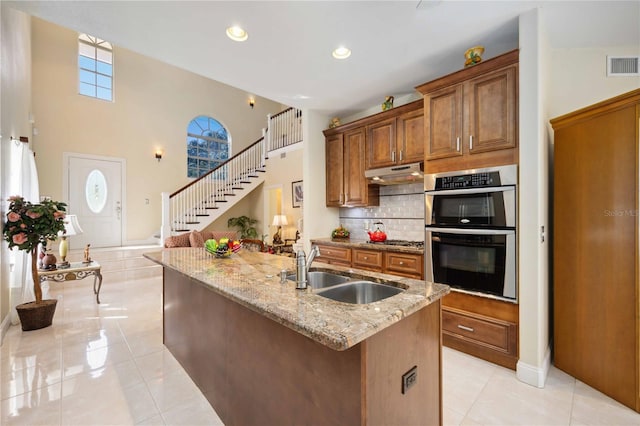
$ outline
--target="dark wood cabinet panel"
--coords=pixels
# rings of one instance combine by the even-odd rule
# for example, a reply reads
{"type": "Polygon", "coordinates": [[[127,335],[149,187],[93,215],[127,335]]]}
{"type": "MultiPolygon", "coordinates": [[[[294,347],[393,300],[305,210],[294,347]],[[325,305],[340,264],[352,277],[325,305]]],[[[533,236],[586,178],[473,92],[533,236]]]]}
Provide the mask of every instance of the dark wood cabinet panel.
{"type": "Polygon", "coordinates": [[[367,204],[367,182],[364,176],[364,164],[365,138],[365,128],[360,128],[344,133],[344,205],[349,206],[362,206],[367,204]]]}
{"type": "Polygon", "coordinates": [[[516,92],[516,66],[511,66],[505,69],[471,80],[467,86],[469,100],[467,104],[469,111],[468,147],[471,154],[515,147],[517,138],[516,131],[516,111],[517,107],[516,92]]]}
{"type": "Polygon", "coordinates": [[[411,163],[424,161],[424,153],[425,141],[424,134],[425,130],[424,121],[424,113],[422,108],[417,110],[411,111],[400,115],[397,119],[397,145],[399,149],[399,163],[411,163]]]}
{"type": "Polygon", "coordinates": [[[431,160],[462,155],[461,142],[463,136],[462,119],[463,115],[462,97],[463,89],[461,84],[436,91],[425,96],[424,103],[426,146],[426,159],[431,160]]]}
{"type": "Polygon", "coordinates": [[[343,166],[344,162],[344,146],[342,134],[337,134],[326,138],[326,143],[325,147],[326,151],[326,206],[338,206],[342,205],[344,196],[343,192],[344,184],[343,182],[344,176],[343,166]]]}
{"type": "Polygon", "coordinates": [[[371,169],[396,165],[396,117],[383,120],[367,126],[366,161],[366,169],[371,169]]]}

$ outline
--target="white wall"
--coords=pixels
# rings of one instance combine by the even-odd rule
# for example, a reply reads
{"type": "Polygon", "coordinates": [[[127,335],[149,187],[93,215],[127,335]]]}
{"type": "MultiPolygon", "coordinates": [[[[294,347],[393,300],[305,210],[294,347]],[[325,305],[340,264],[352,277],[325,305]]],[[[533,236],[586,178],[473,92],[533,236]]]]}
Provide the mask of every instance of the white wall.
{"type": "Polygon", "coordinates": [[[330,117],[313,110],[303,110],[303,133],[304,147],[303,168],[304,194],[303,216],[304,224],[303,241],[307,252],[310,247],[309,239],[329,237],[331,232],[339,223],[339,208],[326,208],[326,183],[325,160],[325,139],[322,131],[328,127],[330,117]]]}
{"type": "Polygon", "coordinates": [[[632,90],[640,88],[640,76],[632,77],[606,77],[606,55],[616,56],[633,55],[640,55],[640,40],[637,46],[613,46],[604,48],[578,49],[551,49],[549,61],[553,72],[550,76],[548,97],[546,101],[548,108],[548,118],[554,118],[632,90]]]}
{"type": "MultiPolygon", "coordinates": [[[[5,186],[8,181],[9,168],[2,162],[7,161],[10,137],[28,136],[31,140],[31,129],[29,121],[29,113],[31,109],[31,29],[29,16],[8,7],[3,2],[0,6],[0,44],[1,48],[0,65],[0,132],[2,136],[0,143],[0,211],[1,223],[3,225],[7,206],[6,200],[9,195],[5,186]]],[[[0,342],[8,325],[10,300],[8,251],[6,243],[2,242],[0,246],[0,342]]]]}
{"type": "Polygon", "coordinates": [[[228,129],[232,139],[232,153],[236,153],[262,137],[262,128],[267,127],[267,113],[278,113],[283,108],[281,104],[257,96],[254,109],[249,107],[247,92],[219,83],[184,70],[114,46],[114,103],[77,95],[77,32],[38,19],[33,17],[33,104],[38,132],[34,145],[41,183],[41,193],[57,199],[62,199],[63,152],[83,153],[127,159],[126,181],[127,187],[124,205],[126,220],[125,245],[149,242],[149,238],[160,229],[161,215],[161,193],[174,191],[190,181],[186,175],[186,129],[190,121],[198,115],[207,115],[216,118],[228,129]],[[153,156],[158,147],[165,152],[159,163],[153,156]]]}
{"type": "Polygon", "coordinates": [[[548,203],[548,162],[546,134],[546,118],[544,114],[545,58],[547,49],[540,10],[535,9],[520,16],[519,23],[520,62],[519,85],[519,225],[519,360],[517,364],[517,377],[524,382],[539,387],[544,387],[550,362],[549,329],[549,268],[548,264],[549,240],[545,235],[544,242],[541,238],[542,229],[549,230],[548,203]]]}

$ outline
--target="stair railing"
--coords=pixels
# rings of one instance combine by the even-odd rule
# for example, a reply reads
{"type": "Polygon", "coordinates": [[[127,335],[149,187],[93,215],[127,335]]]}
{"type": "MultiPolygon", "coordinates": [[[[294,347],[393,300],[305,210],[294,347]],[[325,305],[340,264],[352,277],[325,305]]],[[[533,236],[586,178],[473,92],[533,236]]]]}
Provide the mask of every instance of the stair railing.
{"type": "Polygon", "coordinates": [[[302,141],[303,137],[302,122],[302,110],[291,107],[272,116],[268,115],[267,147],[267,151],[277,150],[302,141]]]}
{"type": "Polygon", "coordinates": [[[199,217],[206,216],[208,211],[217,208],[216,203],[225,202],[225,196],[234,196],[234,191],[242,188],[243,183],[250,183],[250,179],[256,175],[257,171],[263,169],[265,164],[264,155],[264,137],[260,139],[220,165],[169,195],[167,203],[163,198],[163,225],[161,233],[163,241],[167,236],[193,229],[191,225],[195,225],[200,222],[199,217]]]}

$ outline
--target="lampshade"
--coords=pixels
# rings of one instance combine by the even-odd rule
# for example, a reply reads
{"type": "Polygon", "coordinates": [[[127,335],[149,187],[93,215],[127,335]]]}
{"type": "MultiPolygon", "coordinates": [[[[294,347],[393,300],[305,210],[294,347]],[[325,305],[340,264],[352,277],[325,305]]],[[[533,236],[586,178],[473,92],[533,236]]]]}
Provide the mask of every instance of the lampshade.
{"type": "Polygon", "coordinates": [[[285,226],[289,224],[285,215],[275,215],[273,221],[272,226],[285,226]]]}
{"type": "Polygon", "coordinates": [[[64,222],[65,228],[65,236],[79,235],[83,233],[83,231],[78,222],[77,215],[66,215],[64,222]]]}

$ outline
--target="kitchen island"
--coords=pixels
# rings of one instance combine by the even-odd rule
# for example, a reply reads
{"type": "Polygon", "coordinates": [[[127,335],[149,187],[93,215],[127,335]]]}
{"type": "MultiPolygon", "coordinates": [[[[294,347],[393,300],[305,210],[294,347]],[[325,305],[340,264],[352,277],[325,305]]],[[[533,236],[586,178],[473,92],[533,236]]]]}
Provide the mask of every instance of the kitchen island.
{"type": "Polygon", "coordinates": [[[260,253],[244,251],[223,259],[216,258],[200,248],[177,248],[144,255],[163,266],[164,294],[164,344],[182,365],[207,398],[225,424],[441,424],[441,323],[440,300],[449,290],[447,286],[332,265],[314,263],[312,270],[324,270],[379,282],[386,282],[404,289],[402,293],[377,302],[361,305],[337,302],[320,296],[310,289],[296,290],[294,281],[280,284],[279,273],[282,269],[293,270],[292,259],[260,253]]]}

